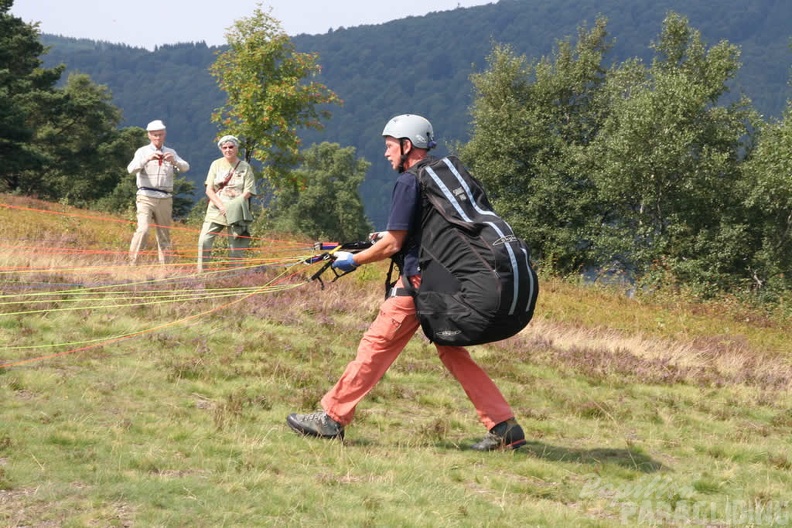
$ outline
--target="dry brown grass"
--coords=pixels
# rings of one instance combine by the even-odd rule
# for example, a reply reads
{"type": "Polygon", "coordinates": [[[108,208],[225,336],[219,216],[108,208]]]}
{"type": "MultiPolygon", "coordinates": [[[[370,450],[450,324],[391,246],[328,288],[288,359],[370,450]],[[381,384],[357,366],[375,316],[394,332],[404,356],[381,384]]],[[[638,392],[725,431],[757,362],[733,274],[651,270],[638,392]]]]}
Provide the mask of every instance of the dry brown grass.
{"type": "Polygon", "coordinates": [[[531,358],[534,362],[540,360],[555,366],[562,366],[593,378],[603,378],[615,376],[651,383],[673,383],[682,382],[705,386],[717,386],[735,384],[746,384],[775,389],[787,389],[792,387],[792,356],[778,351],[766,351],[751,345],[744,336],[730,335],[700,336],[689,339],[665,338],[638,332],[629,333],[604,326],[591,328],[538,316],[518,339],[517,347],[533,350],[531,358]]]}
{"type": "MultiPolygon", "coordinates": [[[[702,303],[679,298],[632,299],[612,290],[574,285],[551,278],[543,278],[536,318],[522,335],[493,346],[510,348],[514,354],[527,354],[533,360],[561,366],[595,377],[624,376],[664,383],[684,381],[700,385],[743,383],[788,388],[792,374],[792,343],[789,319],[770,317],[760,310],[729,301],[702,303]]],[[[23,282],[41,280],[72,282],[125,282],[148,281],[193,274],[193,254],[182,255],[169,267],[152,263],[134,267],[126,266],[126,248],[135,223],[130,219],[81,210],[24,197],[2,195],[0,203],[0,231],[7,249],[0,254],[1,275],[23,282]],[[37,225],[35,236],[18,226],[37,225]]],[[[331,286],[317,296],[318,286],[289,291],[286,296],[270,295],[250,300],[251,308],[288,323],[308,316],[337,327],[348,313],[359,328],[368,323],[368,315],[359,316],[373,310],[378,302],[383,266],[371,266],[331,286]]],[[[178,248],[194,245],[197,234],[186,228],[174,230],[173,238],[178,248]]],[[[262,254],[272,255],[290,245],[262,240],[262,254]]],[[[242,280],[247,285],[261,284],[261,275],[242,280]]]]}

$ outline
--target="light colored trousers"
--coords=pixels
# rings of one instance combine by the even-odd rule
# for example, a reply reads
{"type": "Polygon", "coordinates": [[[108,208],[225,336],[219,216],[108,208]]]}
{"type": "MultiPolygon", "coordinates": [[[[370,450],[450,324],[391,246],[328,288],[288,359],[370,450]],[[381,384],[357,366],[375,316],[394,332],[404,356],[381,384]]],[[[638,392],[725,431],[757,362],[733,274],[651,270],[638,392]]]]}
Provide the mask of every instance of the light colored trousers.
{"type": "MultiPolygon", "coordinates": [[[[381,305],[379,314],[365,333],[359,345],[356,358],[348,364],[337,384],[321,399],[321,406],[329,416],[341,424],[346,425],[352,422],[357,404],[374,388],[420,326],[412,296],[396,296],[387,298],[381,305]]],[[[477,411],[480,420],[489,431],[499,423],[514,417],[513,412],[498,388],[488,375],[471,357],[467,349],[460,347],[435,345],[440,359],[446,368],[460,384],[477,411]]],[[[413,277],[412,283],[417,287],[420,282],[420,277],[413,277]]]]}
{"type": "Polygon", "coordinates": [[[170,231],[172,224],[172,207],[173,201],[172,197],[158,198],[142,195],[137,195],[136,199],[137,221],[137,228],[130,243],[129,258],[131,263],[137,263],[139,251],[145,247],[149,228],[153,226],[156,228],[156,235],[159,262],[163,264],[168,263],[172,258],[170,231]]]}
{"type": "Polygon", "coordinates": [[[247,225],[235,224],[232,226],[228,226],[209,221],[205,221],[199,236],[197,270],[199,272],[203,271],[204,265],[210,260],[212,249],[216,236],[224,230],[228,230],[229,237],[230,259],[242,259],[246,256],[246,251],[250,246],[251,240],[247,225]]]}

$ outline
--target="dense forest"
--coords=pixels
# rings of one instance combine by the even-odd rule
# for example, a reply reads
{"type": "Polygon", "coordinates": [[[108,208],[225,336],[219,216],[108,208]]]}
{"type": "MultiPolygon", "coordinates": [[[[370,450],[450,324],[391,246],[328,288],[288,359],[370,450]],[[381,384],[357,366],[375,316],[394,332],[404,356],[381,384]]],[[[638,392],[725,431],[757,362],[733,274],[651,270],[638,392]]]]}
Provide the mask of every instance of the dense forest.
{"type": "MultiPolygon", "coordinates": [[[[444,153],[470,137],[470,108],[473,92],[469,75],[483,70],[495,43],[510,45],[515,52],[534,60],[552,53],[560,39],[575,38],[580,27],[591,26],[599,14],[607,19],[607,31],[615,42],[605,61],[615,64],[631,57],[647,60],[651,55],[650,45],[658,39],[663,19],[670,9],[685,16],[710,45],[725,40],[740,47],[742,66],[733,80],[729,97],[746,94],[765,118],[779,118],[789,96],[790,32],[787,21],[792,20],[792,3],[782,0],[741,1],[733,0],[637,0],[630,2],[583,0],[503,0],[487,5],[433,13],[377,25],[334,30],[321,35],[299,35],[292,37],[297,50],[317,53],[322,69],[320,80],[342,98],[344,106],[331,108],[333,115],[322,132],[304,131],[305,146],[325,140],[352,147],[372,164],[360,190],[368,217],[381,229],[392,176],[382,158],[382,145],[379,135],[389,116],[410,111],[428,116],[434,124],[444,153]]],[[[122,112],[121,126],[144,126],[150,119],[161,118],[169,125],[168,141],[195,168],[185,176],[200,183],[211,160],[218,156],[213,142],[218,127],[210,121],[211,112],[223,104],[223,95],[207,71],[220,50],[200,42],[161,46],[153,51],[116,44],[43,35],[42,42],[51,49],[42,57],[46,67],[64,64],[67,72],[84,72],[95,82],[109,87],[113,102],[122,112]]]]}

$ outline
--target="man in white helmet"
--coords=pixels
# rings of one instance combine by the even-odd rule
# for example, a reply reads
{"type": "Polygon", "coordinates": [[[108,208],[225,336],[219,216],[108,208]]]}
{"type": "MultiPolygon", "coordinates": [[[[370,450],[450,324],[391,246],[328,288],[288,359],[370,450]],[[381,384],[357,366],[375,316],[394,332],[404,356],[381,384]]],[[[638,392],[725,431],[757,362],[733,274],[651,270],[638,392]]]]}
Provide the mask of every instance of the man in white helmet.
{"type": "MultiPolygon", "coordinates": [[[[429,150],[436,146],[432,125],[427,119],[417,115],[407,114],[392,118],[386,125],[382,134],[385,140],[385,156],[399,175],[394,186],[390,212],[386,229],[371,247],[356,254],[337,252],[333,267],[342,271],[351,271],[361,265],[395,257],[400,260],[402,275],[396,285],[406,278],[417,289],[421,280],[418,265],[418,230],[422,219],[421,191],[414,171],[430,161],[429,150]]],[[[394,287],[380,308],[379,314],[364,335],[359,345],[356,358],[349,363],[338,382],[321,400],[322,411],[308,414],[289,414],[287,424],[298,433],[309,436],[343,439],[345,426],[352,422],[357,404],[374,388],[420,326],[413,299],[406,288],[394,287]]],[[[435,345],[441,361],[462,386],[488,431],[484,439],[474,444],[471,448],[481,451],[518,448],[526,443],[523,430],[514,418],[514,414],[496,385],[463,347],[435,345]]]]}
{"type": "Polygon", "coordinates": [[[138,190],[136,195],[137,227],[130,244],[129,257],[131,263],[136,265],[139,252],[145,244],[148,231],[152,222],[156,229],[159,263],[166,264],[170,258],[171,248],[170,230],[172,223],[172,211],[174,180],[175,171],[186,172],[190,168],[189,163],[179,157],[174,149],[164,146],[166,135],[166,125],[160,120],[154,120],[147,124],[147,133],[150,143],[138,149],[127,168],[129,173],[135,175],[138,190]]]}

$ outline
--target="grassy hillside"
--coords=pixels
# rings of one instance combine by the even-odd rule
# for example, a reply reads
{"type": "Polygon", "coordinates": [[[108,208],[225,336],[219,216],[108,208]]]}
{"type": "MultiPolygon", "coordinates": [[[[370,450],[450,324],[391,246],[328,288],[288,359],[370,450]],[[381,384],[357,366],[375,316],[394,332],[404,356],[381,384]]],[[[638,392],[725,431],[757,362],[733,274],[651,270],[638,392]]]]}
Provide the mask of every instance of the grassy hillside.
{"type": "Polygon", "coordinates": [[[617,292],[544,278],[535,320],[519,337],[471,350],[502,388],[526,431],[529,445],[515,452],[482,454],[466,449],[484,433],[469,402],[422,336],[416,336],[373,393],[364,401],[344,443],[300,438],[283,421],[289,412],[312,410],[349,361],[381,298],[382,267],[371,265],[322,289],[305,278],[316,269],[294,263],[310,251],[305,241],[259,240],[247,266],[196,276],[192,272],[197,234],[186,228],[174,232],[180,259],[171,266],[125,266],[124,255],[133,226],[127,220],[9,196],[0,196],[0,230],[4,245],[0,265],[0,525],[13,527],[415,526],[419,527],[722,526],[787,526],[790,522],[789,490],[792,485],[792,338],[789,313],[767,313],[726,301],[704,306],[669,296],[658,299],[629,299],[617,292]]]}

